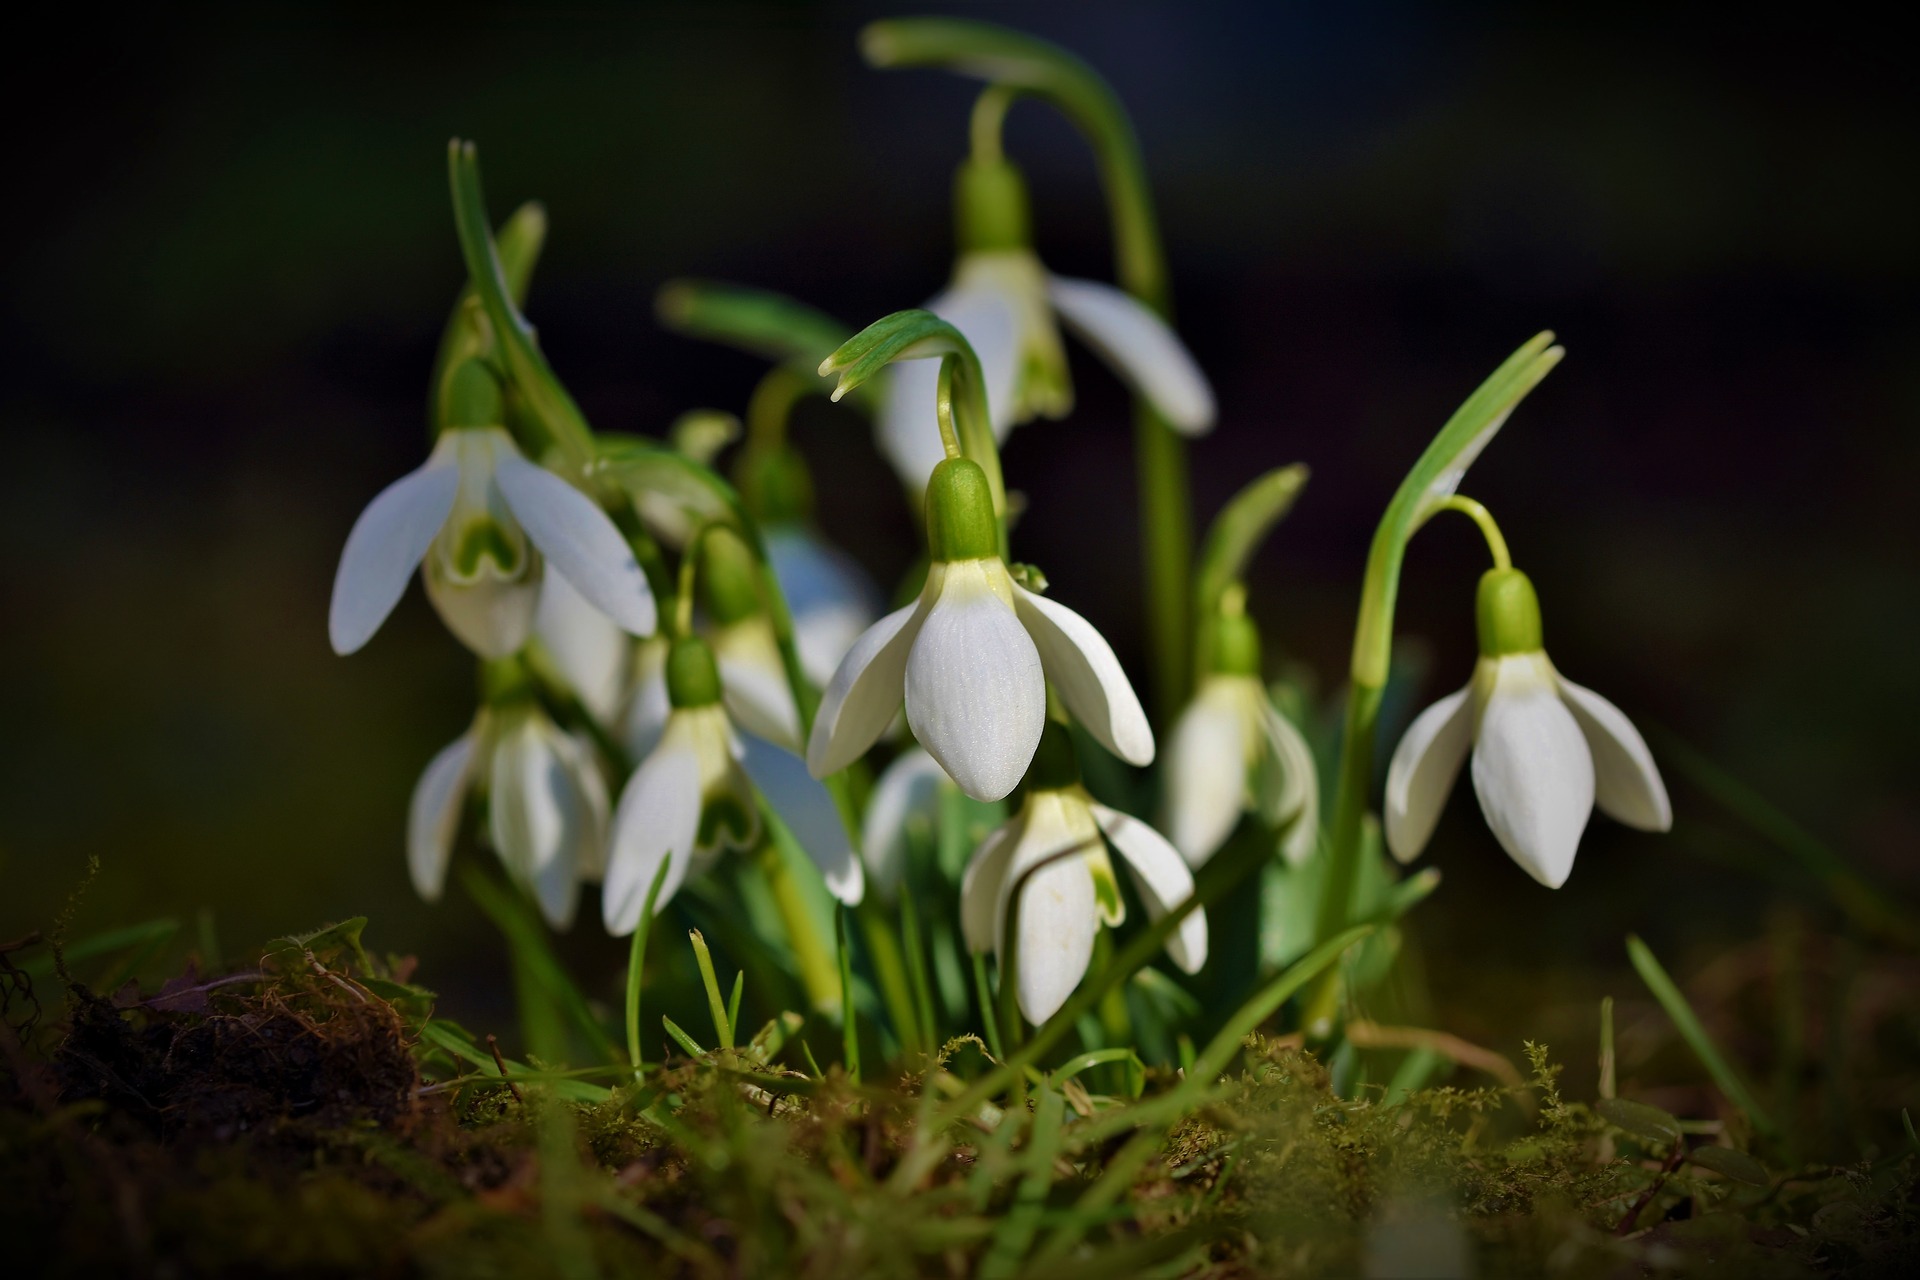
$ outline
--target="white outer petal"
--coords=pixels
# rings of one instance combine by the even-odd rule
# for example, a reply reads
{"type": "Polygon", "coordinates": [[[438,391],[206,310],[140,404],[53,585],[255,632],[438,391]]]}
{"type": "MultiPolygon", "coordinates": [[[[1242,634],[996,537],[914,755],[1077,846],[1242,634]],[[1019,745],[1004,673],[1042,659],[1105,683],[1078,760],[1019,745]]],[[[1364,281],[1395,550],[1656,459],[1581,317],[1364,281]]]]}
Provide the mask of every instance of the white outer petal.
{"type": "Polygon", "coordinates": [[[1622,824],[1643,830],[1663,832],[1670,829],[1672,818],[1670,801],[1662,778],[1643,737],[1620,710],[1603,697],[1560,676],[1558,689],[1587,743],[1594,759],[1597,807],[1622,824]]]}
{"type": "Polygon", "coordinates": [[[384,488],[360,514],[350,532],[337,569],[329,611],[329,639],[335,652],[343,656],[357,651],[372,637],[401,598],[408,582],[452,510],[460,481],[456,467],[437,450],[433,459],[384,488]]]}
{"type": "Polygon", "coordinates": [[[1566,881],[1594,802],[1595,778],[1592,755],[1572,715],[1560,698],[1542,654],[1503,658],[1476,734],[1471,773],[1484,815],[1503,848],[1541,884],[1557,889],[1566,881]]]}
{"type": "Polygon", "coordinates": [[[532,892],[550,926],[563,930],[570,924],[577,904],[578,870],[584,845],[601,837],[591,807],[572,776],[565,738],[541,711],[507,720],[494,744],[490,763],[489,832],[494,848],[513,877],[532,892]]]}
{"type": "Polygon", "coordinates": [[[409,803],[407,851],[409,872],[415,889],[426,902],[438,901],[442,890],[470,781],[475,747],[475,737],[470,731],[436,754],[422,773],[409,803]]]}
{"type": "Polygon", "coordinates": [[[1274,706],[1263,689],[1257,707],[1257,722],[1266,744],[1266,766],[1278,772],[1278,792],[1270,817],[1279,822],[1291,821],[1281,847],[1286,861],[1296,868],[1310,859],[1318,846],[1320,820],[1319,785],[1316,764],[1311,750],[1297,726],[1274,706]]]}
{"type": "Polygon", "coordinates": [[[504,448],[496,455],[494,479],[515,517],[536,547],[585,599],[632,635],[650,635],[657,626],[657,610],[651,589],[624,537],[600,507],[564,480],[504,448]]]}
{"type": "Polygon", "coordinates": [[[1175,847],[1192,867],[1204,866],[1232,832],[1244,807],[1247,768],[1245,708],[1240,690],[1220,679],[1207,679],[1176,722],[1166,756],[1165,825],[1175,847]]]}
{"type": "Polygon", "coordinates": [[[630,665],[630,644],[618,625],[588,602],[551,564],[543,578],[533,629],[549,656],[592,715],[605,725],[615,720],[624,694],[630,665]]]}
{"type": "Polygon", "coordinates": [[[655,904],[656,913],[665,906],[686,878],[698,830],[701,810],[700,768],[694,752],[669,746],[648,757],[628,781],[615,812],[603,901],[603,920],[610,935],[626,936],[636,929],[648,892],[663,860],[670,866],[655,904]]]}
{"type": "Polygon", "coordinates": [[[1040,654],[1003,590],[1015,589],[998,559],[952,562],[929,576],[928,592],[938,592],[912,643],[904,675],[907,722],[918,740],[966,794],[985,802],[1005,797],[1021,781],[1037,747],[1045,721],[1045,681],[1040,654]]]}
{"type": "Polygon", "coordinates": [[[1015,962],[1018,1003],[1029,1023],[1042,1024],[1057,1011],[1083,979],[1091,959],[1098,922],[1092,871],[1085,857],[1065,857],[1054,860],[1021,878],[1017,924],[1019,944],[1015,962]]]}
{"type": "MultiPolygon", "coordinates": [[[[934,358],[901,360],[891,367],[883,405],[876,427],[879,445],[909,489],[916,493],[923,489],[932,470],[946,456],[938,425],[936,401],[940,359],[934,358]]],[[[954,326],[966,337],[981,362],[991,420],[997,437],[1002,440],[1011,426],[1018,375],[1018,325],[1016,308],[994,289],[978,286],[948,290],[927,303],[927,309],[954,326]]]]}
{"type": "MultiPolygon", "coordinates": [[[[1095,803],[1091,807],[1095,820],[1128,867],[1152,921],[1183,904],[1194,893],[1194,879],[1180,853],[1160,833],[1134,817],[1095,803]]],[[[1204,907],[1190,913],[1165,943],[1168,954],[1185,973],[1196,974],[1205,963],[1208,950],[1208,927],[1204,907]]]]}
{"type": "Polygon", "coordinates": [[[885,616],[855,642],[828,683],[815,716],[807,751],[808,768],[818,778],[845,768],[866,752],[885,730],[902,703],[908,656],[928,606],[925,592],[920,601],[885,616]]]}
{"type": "Polygon", "coordinates": [[[632,687],[621,723],[622,740],[630,759],[642,760],[652,753],[664,732],[671,708],[665,677],[665,664],[671,643],[660,635],[641,640],[634,648],[632,687]]]}
{"type": "Polygon", "coordinates": [[[799,714],[769,620],[763,613],[716,630],[711,639],[728,716],[741,728],[797,754],[801,751],[799,714]]]}
{"type": "Polygon", "coordinates": [[[1016,614],[1036,645],[1047,678],[1051,680],[1070,713],[1106,748],[1125,761],[1140,767],[1151,763],[1155,753],[1154,735],[1140,702],[1115,654],[1096,628],[1073,610],[1014,584],[1016,614]]]}
{"type": "Polygon", "coordinates": [[[924,750],[910,749],[897,758],[881,775],[870,798],[862,826],[862,846],[867,874],[875,892],[885,901],[893,901],[904,873],[908,844],[908,824],[917,816],[937,821],[940,787],[953,784],[936,762],[924,750]]]}
{"type": "Polygon", "coordinates": [[[819,869],[830,893],[843,904],[857,907],[864,894],[864,874],[834,800],[822,783],[812,777],[804,762],[787,750],[755,736],[745,739],[742,766],[750,779],[819,869]]]}
{"type": "Polygon", "coordinates": [[[996,949],[1000,900],[1008,866],[1023,825],[1020,817],[1016,816],[992,830],[974,851],[963,874],[960,888],[962,936],[968,948],[974,954],[996,949]]]}
{"type": "Polygon", "coordinates": [[[608,856],[611,803],[606,782],[599,765],[596,748],[584,734],[562,732],[554,748],[565,769],[584,820],[576,870],[581,881],[598,883],[604,878],[608,856]]]}
{"type": "Polygon", "coordinates": [[[1188,436],[1202,433],[1214,426],[1215,401],[1212,389],[1190,352],[1161,317],[1129,294],[1103,282],[1049,276],[1049,295],[1061,318],[1133,388],[1148,399],[1173,428],[1188,436]]]}
{"type": "Polygon", "coordinates": [[[1396,748],[1389,767],[1385,795],[1385,831],[1387,844],[1397,860],[1405,864],[1419,855],[1430,838],[1473,739],[1473,710],[1471,685],[1431,705],[1414,720],[1396,748]]]}

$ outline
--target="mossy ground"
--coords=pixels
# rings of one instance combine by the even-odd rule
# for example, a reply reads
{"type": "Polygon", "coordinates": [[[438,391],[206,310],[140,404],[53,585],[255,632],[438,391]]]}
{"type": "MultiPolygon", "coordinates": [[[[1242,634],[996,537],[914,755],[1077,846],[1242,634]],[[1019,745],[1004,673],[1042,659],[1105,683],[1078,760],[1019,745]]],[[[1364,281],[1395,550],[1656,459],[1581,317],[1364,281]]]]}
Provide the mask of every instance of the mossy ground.
{"type": "Polygon", "coordinates": [[[1290,1038],[1249,1037],[1238,1066],[1183,1115],[1148,1117],[1177,1077],[1152,1071],[1138,1100],[1092,1092],[1101,1070],[1035,1084],[1019,1101],[939,1123],[935,1113],[989,1064],[977,1043],[954,1041],[939,1064],[862,1083],[783,1065],[795,1020],[777,1020],[744,1048],[675,1058],[635,1080],[619,1069],[567,1073],[500,1058],[457,1027],[431,1018],[431,1000],[396,967],[367,956],[351,928],[269,947],[253,967],[212,978],[189,971],[151,991],[129,983],[110,998],[54,979],[34,987],[10,950],[0,1122],[0,1206],[12,1275],[611,1276],[1123,1275],[1270,1276],[1438,1274],[1603,1276],[1911,1274],[1920,1261],[1919,1158],[1911,1149],[1846,1164],[1785,1163],[1780,1143],[1752,1160],[1738,1113],[1680,1126],[1660,1110],[1562,1098],[1548,1050],[1532,1050],[1531,1078],[1512,1085],[1339,1096],[1327,1068],[1290,1038]]]}

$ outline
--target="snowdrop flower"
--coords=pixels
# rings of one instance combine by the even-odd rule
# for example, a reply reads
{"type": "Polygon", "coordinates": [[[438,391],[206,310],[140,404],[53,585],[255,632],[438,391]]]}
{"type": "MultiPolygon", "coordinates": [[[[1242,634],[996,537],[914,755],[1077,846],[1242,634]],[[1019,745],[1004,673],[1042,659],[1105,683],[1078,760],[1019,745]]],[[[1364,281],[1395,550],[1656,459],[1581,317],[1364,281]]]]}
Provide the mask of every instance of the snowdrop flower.
{"type": "Polygon", "coordinates": [[[516,698],[481,711],[469,732],[434,756],[417,784],[409,807],[408,860],[412,881],[423,899],[432,903],[440,898],[466,799],[477,786],[487,794],[487,815],[483,834],[510,875],[537,901],[545,918],[555,929],[567,929],[574,915],[580,882],[598,880],[605,868],[609,797],[590,744],[561,730],[532,698],[516,698]]]}
{"type": "MultiPolygon", "coordinates": [[[[1058,322],[1062,321],[1182,434],[1197,435],[1213,426],[1215,407],[1212,390],[1190,353],[1158,314],[1126,292],[1101,282],[1055,276],[1046,271],[1032,250],[1026,190],[1018,171],[1005,160],[973,158],[962,164],[955,180],[960,252],[949,287],[925,306],[968,338],[981,363],[994,432],[1001,441],[1013,426],[1037,416],[1060,418],[1071,409],[1072,393],[1058,322]]],[[[905,361],[894,368],[878,425],[879,443],[907,485],[916,491],[942,456],[935,426],[938,361],[905,361]]]]}
{"type": "Polygon", "coordinates": [[[1167,750],[1165,829],[1190,866],[1204,866],[1234,830],[1244,809],[1256,811],[1271,828],[1287,828],[1281,849],[1289,865],[1302,865],[1316,849],[1319,823],[1318,783],[1312,753],[1296,726],[1276,709],[1260,677],[1260,640],[1251,619],[1236,608],[1215,619],[1212,671],[1202,679],[1194,697],[1177,721],[1167,750]]]}
{"type": "Polygon", "coordinates": [[[455,375],[450,416],[457,424],[443,430],[427,463],[383,490],[361,514],[349,535],[334,583],[329,622],[331,644],[342,656],[356,651],[372,637],[398,602],[416,565],[421,568],[429,599],[455,636],[483,658],[503,658],[519,650],[533,627],[545,561],[593,606],[631,634],[648,634],[656,625],[656,603],[632,552],[608,516],[585,494],[523,457],[504,427],[499,385],[479,362],[469,362],[455,375]]]}
{"type": "Polygon", "coordinates": [[[1470,685],[1420,713],[1397,746],[1388,773],[1385,810],[1387,843],[1399,861],[1410,861],[1426,846],[1459,770],[1471,750],[1473,784],[1483,812],[1501,846],[1534,878],[1551,889],[1565,884],[1593,805],[1624,824],[1648,831],[1666,831],[1672,822],[1670,804],[1661,776],[1641,735],[1618,709],[1595,693],[1561,677],[1543,650],[1538,602],[1530,581],[1516,569],[1492,569],[1483,576],[1478,591],[1477,616],[1481,655],[1470,685]]]}
{"type": "MultiPolygon", "coordinates": [[[[705,870],[727,849],[746,851],[758,844],[762,830],[753,787],[741,763],[745,751],[723,704],[721,677],[713,653],[704,641],[689,637],[674,642],[666,663],[666,682],[671,709],[658,743],[627,783],[615,813],[603,905],[606,928],[618,937],[635,930],[654,878],[664,860],[669,868],[655,908],[662,908],[689,876],[705,870]]],[[[859,864],[843,843],[840,860],[814,844],[806,847],[821,863],[829,889],[844,901],[857,904],[862,888],[859,864]]]]}
{"type": "MultiPolygon", "coordinates": [[[[1125,911],[1107,849],[1118,852],[1151,916],[1156,919],[1193,895],[1194,881],[1185,861],[1166,839],[1143,822],[1094,802],[1080,784],[1072,747],[1064,727],[1054,722],[1046,728],[1020,812],[988,836],[975,851],[962,879],[962,928],[968,947],[976,953],[993,950],[1004,967],[1008,961],[1008,917],[1015,916],[1017,937],[1012,960],[1019,1006],[1026,1020],[1039,1025],[1056,1012],[1080,982],[1090,962],[1098,926],[1121,924],[1125,911]]],[[[1165,944],[1170,957],[1186,973],[1198,972],[1206,960],[1208,937],[1204,910],[1189,914],[1165,944]]]]}
{"type": "Polygon", "coordinates": [[[806,761],[817,778],[851,765],[881,735],[904,699],[907,722],[918,740],[963,791],[981,801],[1002,799],[1021,780],[1039,742],[1046,715],[1046,685],[1051,680],[1067,709],[1103,746],[1131,764],[1146,765],[1154,759],[1154,738],[1136,694],[1107,642],[1082,616],[1015,583],[1000,557],[988,481],[977,463],[953,457],[934,467],[925,499],[931,567],[918,601],[881,619],[859,638],[829,682],[813,724],[806,761]]]}
{"type": "Polygon", "coordinates": [[[700,578],[712,627],[709,639],[718,665],[727,713],[736,725],[752,734],[796,753],[801,752],[800,717],[770,617],[761,599],[758,563],[746,542],[725,528],[712,528],[699,540],[700,578]]]}

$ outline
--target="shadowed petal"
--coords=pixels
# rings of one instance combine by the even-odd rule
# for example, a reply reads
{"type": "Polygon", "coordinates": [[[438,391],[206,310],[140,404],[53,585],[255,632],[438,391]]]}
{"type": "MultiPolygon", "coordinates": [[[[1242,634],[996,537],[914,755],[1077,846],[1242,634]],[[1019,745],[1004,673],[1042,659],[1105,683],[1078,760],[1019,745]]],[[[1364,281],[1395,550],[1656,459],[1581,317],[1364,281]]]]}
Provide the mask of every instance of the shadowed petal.
{"type": "Polygon", "coordinates": [[[995,580],[1007,577],[999,561],[969,560],[946,565],[937,585],[930,579],[929,592],[938,592],[913,642],[904,673],[907,720],[917,740],[967,794],[981,800],[997,800],[1010,793],[1023,776],[1038,745],[1045,718],[1045,677],[1035,644],[995,580]]]}
{"type": "Polygon", "coordinates": [[[452,510],[460,481],[456,467],[437,458],[389,485],[360,514],[348,536],[336,574],[329,612],[329,639],[335,652],[343,656],[357,651],[371,638],[404,594],[405,587],[452,510]]]}
{"type": "Polygon", "coordinates": [[[862,845],[867,874],[876,893],[892,902],[905,869],[909,823],[916,818],[926,823],[930,831],[938,815],[940,787],[952,784],[940,766],[923,750],[913,749],[902,754],[882,774],[869,801],[863,822],[862,845]]]}
{"type": "Polygon", "coordinates": [[[1262,689],[1256,707],[1257,723],[1267,746],[1262,763],[1264,816],[1276,826],[1291,823],[1282,842],[1282,853],[1290,865],[1299,866],[1311,857],[1318,845],[1319,825],[1319,788],[1317,769],[1311,749],[1295,724],[1279,711],[1262,689]]]}
{"type": "Polygon", "coordinates": [[[585,599],[632,635],[648,635],[656,629],[657,611],[651,589],[624,537],[601,508],[562,479],[509,450],[503,448],[496,453],[494,479],[517,521],[548,561],[585,599]]]}
{"type": "Polygon", "coordinates": [[[963,937],[970,952],[983,953],[997,948],[998,913],[1008,866],[1023,824],[1018,816],[997,827],[984,838],[971,857],[961,879],[961,919],[963,937]]]}
{"type": "MultiPolygon", "coordinates": [[[[946,291],[931,301],[926,308],[955,327],[968,339],[981,363],[990,416],[997,438],[1004,439],[1011,425],[1019,372],[1017,310],[998,290],[977,286],[946,291]]],[[[907,486],[917,494],[945,453],[938,426],[937,405],[939,358],[904,359],[891,366],[884,404],[876,426],[880,446],[907,486]]]]}
{"type": "MultiPolygon", "coordinates": [[[[1182,904],[1194,893],[1194,879],[1180,853],[1158,832],[1136,818],[1095,803],[1091,807],[1094,818],[1126,865],[1153,921],[1182,904]]],[[[1165,943],[1168,954],[1185,973],[1197,973],[1207,960],[1208,932],[1205,909],[1198,909],[1189,914],[1165,943]]]]}
{"type": "Polygon", "coordinates": [[[619,627],[586,600],[558,571],[550,567],[543,576],[533,630],[547,653],[592,715],[603,723],[611,723],[618,713],[629,671],[631,645],[619,627]]]}
{"type": "Polygon", "coordinates": [[[1215,400],[1210,386],[1193,357],[1161,317],[1126,292],[1101,282],[1050,276],[1049,294],[1061,318],[1114,369],[1115,373],[1149,401],[1174,429],[1190,436],[1210,430],[1215,420],[1215,400]]]}
{"type": "Polygon", "coordinates": [[[1037,648],[1047,678],[1051,680],[1070,713],[1109,751],[1131,764],[1142,767],[1151,763],[1156,752],[1153,734],[1143,708],[1115,654],[1097,629],[1074,611],[1015,584],[1014,595],[1018,615],[1037,648]]]}
{"type": "Polygon", "coordinates": [[[621,722],[622,741],[630,759],[643,760],[653,752],[663,734],[671,708],[665,677],[665,665],[670,643],[661,635],[640,640],[634,647],[632,686],[621,722]]]}
{"type": "Polygon", "coordinates": [[[1396,748],[1389,767],[1385,796],[1385,827],[1387,843],[1397,860],[1406,863],[1418,856],[1429,840],[1474,737],[1470,686],[1438,701],[1416,717],[1396,748]]]}
{"type": "Polygon", "coordinates": [[[1557,889],[1566,881],[1594,801],[1595,781],[1593,757],[1570,711],[1561,700],[1549,674],[1517,666],[1514,658],[1504,660],[1481,720],[1473,753],[1472,776],[1485,818],[1504,849],[1541,884],[1557,889]]]}
{"type": "Polygon", "coordinates": [[[663,861],[670,865],[656,902],[656,914],[669,901],[685,879],[699,827],[702,802],[699,764],[693,751],[667,747],[648,757],[627,783],[615,812],[603,901],[603,919],[610,935],[627,936],[636,928],[649,891],[663,861]]]}
{"type": "Polygon", "coordinates": [[[474,750],[474,734],[468,733],[441,750],[427,765],[410,799],[408,826],[408,867],[414,887],[424,901],[436,902],[441,894],[470,781],[474,750]]]}
{"type": "Polygon", "coordinates": [[[781,747],[757,737],[746,737],[742,768],[818,868],[832,896],[848,906],[857,906],[864,894],[864,873],[833,798],[822,783],[811,776],[803,760],[781,747]]]}
{"type": "Polygon", "coordinates": [[[603,838],[604,812],[596,814],[588,796],[581,790],[564,737],[541,712],[507,720],[493,748],[490,765],[489,834],[496,851],[513,877],[531,891],[550,925],[559,930],[569,926],[577,903],[578,871],[586,845],[603,838]]]}
{"type": "Polygon", "coordinates": [[[1662,777],[1642,736],[1619,708],[1592,691],[1559,676],[1558,687],[1593,756],[1595,771],[1595,801],[1602,811],[1623,824],[1643,830],[1663,832],[1670,829],[1672,818],[1670,801],[1662,777]]]}
{"type": "Polygon", "coordinates": [[[908,657],[927,604],[923,593],[922,600],[887,615],[865,632],[849,651],[825,689],[813,725],[807,751],[808,767],[817,778],[845,768],[866,752],[885,730],[902,703],[908,657]]]}

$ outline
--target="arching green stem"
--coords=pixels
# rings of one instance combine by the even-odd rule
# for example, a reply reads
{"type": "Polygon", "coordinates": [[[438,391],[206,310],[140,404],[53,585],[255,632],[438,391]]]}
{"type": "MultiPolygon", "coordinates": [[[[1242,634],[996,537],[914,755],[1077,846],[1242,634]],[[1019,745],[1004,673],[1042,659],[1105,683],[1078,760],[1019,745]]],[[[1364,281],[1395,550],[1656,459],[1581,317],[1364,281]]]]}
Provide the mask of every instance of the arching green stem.
{"type": "MultiPolygon", "coordinates": [[[[947,18],[900,18],[869,23],[859,38],[868,63],[881,68],[936,67],[989,81],[996,89],[1044,100],[1065,115],[1090,144],[1110,211],[1117,281],[1121,286],[1164,317],[1170,314],[1171,296],[1157,220],[1138,141],[1126,112],[1110,86],[1084,61],[1048,42],[988,23],[947,18]]],[[[1141,399],[1135,399],[1135,445],[1146,577],[1147,626],[1152,647],[1154,704],[1163,723],[1177,713],[1186,693],[1189,594],[1186,583],[1193,550],[1185,441],[1141,399]]],[[[974,119],[976,149],[985,109],[977,105],[974,119]]]]}
{"type": "Polygon", "coordinates": [[[1468,516],[1478,526],[1497,570],[1511,569],[1511,557],[1504,537],[1489,511],[1477,501],[1455,494],[1434,505],[1434,511],[1451,510],[1468,516]]]}

